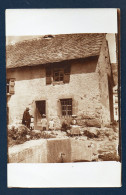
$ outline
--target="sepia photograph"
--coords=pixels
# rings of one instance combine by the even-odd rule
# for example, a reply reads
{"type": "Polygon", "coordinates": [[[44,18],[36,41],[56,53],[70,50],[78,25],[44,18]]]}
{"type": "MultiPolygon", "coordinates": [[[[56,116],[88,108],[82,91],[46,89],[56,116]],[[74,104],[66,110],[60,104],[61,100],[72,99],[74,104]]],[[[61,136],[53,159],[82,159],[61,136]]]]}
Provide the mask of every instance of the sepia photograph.
{"type": "Polygon", "coordinates": [[[52,33],[50,30],[50,33],[35,35],[6,35],[6,84],[7,106],[8,163],[78,163],[112,161],[120,162],[120,137],[119,84],[119,37],[118,33],[69,33],[52,33]]]}
{"type": "Polygon", "coordinates": [[[26,162],[30,163],[68,162],[114,160],[119,160],[118,150],[119,142],[119,128],[118,123],[119,119],[118,110],[118,80],[117,76],[118,72],[117,55],[117,35],[113,34],[66,34],[64,35],[46,35],[35,38],[25,37],[7,37],[8,43],[6,50],[7,64],[7,111],[8,133],[8,159],[10,163],[26,162]],[[114,63],[110,61],[112,57],[117,61],[114,63]]]}

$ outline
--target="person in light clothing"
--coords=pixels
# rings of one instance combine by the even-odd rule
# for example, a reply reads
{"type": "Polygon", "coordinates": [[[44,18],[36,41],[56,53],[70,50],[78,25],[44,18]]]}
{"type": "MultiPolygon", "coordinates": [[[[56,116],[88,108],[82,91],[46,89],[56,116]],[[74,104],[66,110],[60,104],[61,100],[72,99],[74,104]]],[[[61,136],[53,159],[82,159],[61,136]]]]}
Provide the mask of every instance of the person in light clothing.
{"type": "Polygon", "coordinates": [[[49,122],[49,130],[54,130],[54,122],[52,118],[49,122]]]}
{"type": "Polygon", "coordinates": [[[43,113],[41,121],[42,127],[43,132],[45,129],[46,131],[47,125],[47,121],[45,113],[44,115],[43,113]]]}

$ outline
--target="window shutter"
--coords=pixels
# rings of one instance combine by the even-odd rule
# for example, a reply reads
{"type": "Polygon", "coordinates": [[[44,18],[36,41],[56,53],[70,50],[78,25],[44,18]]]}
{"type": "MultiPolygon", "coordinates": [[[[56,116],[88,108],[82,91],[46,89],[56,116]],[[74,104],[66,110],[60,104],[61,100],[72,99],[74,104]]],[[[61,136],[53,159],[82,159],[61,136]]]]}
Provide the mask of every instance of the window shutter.
{"type": "Polygon", "coordinates": [[[73,115],[77,115],[78,109],[78,102],[74,99],[72,99],[72,113],[73,115]]]}
{"type": "Polygon", "coordinates": [[[66,63],[64,71],[64,83],[69,83],[70,81],[70,64],[66,63]]]}
{"type": "Polygon", "coordinates": [[[15,92],[15,87],[14,89],[15,83],[15,79],[10,79],[9,86],[9,92],[10,94],[14,94],[15,92]]]}
{"type": "Polygon", "coordinates": [[[46,67],[46,84],[51,84],[51,67],[46,67]]]}
{"type": "Polygon", "coordinates": [[[59,99],[57,102],[57,113],[60,118],[62,116],[62,112],[61,101],[59,99]]]}

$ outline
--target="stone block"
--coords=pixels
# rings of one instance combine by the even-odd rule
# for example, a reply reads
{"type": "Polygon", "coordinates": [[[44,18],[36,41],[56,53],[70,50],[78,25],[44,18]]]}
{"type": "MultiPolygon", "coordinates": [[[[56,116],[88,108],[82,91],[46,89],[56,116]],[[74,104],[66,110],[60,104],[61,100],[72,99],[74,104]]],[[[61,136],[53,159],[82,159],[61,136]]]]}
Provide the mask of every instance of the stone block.
{"type": "Polygon", "coordinates": [[[71,162],[71,146],[70,139],[68,138],[65,139],[61,138],[62,139],[58,138],[60,139],[51,139],[47,140],[47,162],[50,163],[58,163],[67,162],[71,162]]]}
{"type": "Polygon", "coordinates": [[[97,119],[89,119],[88,121],[87,119],[85,123],[87,127],[96,127],[101,128],[101,121],[97,119]]]}
{"type": "Polygon", "coordinates": [[[39,134],[40,133],[41,135],[41,130],[32,130],[31,132],[34,134],[39,134]]]}
{"type": "Polygon", "coordinates": [[[77,119],[77,124],[80,126],[85,126],[85,120],[83,119],[77,119]]]}
{"type": "Polygon", "coordinates": [[[91,161],[92,159],[92,148],[90,147],[88,147],[88,143],[87,141],[83,141],[79,140],[71,139],[71,162],[75,162],[86,161],[91,161]]]}
{"type": "Polygon", "coordinates": [[[96,129],[91,127],[90,129],[84,130],[84,135],[88,137],[89,138],[98,138],[100,134],[100,132],[96,129]]]}

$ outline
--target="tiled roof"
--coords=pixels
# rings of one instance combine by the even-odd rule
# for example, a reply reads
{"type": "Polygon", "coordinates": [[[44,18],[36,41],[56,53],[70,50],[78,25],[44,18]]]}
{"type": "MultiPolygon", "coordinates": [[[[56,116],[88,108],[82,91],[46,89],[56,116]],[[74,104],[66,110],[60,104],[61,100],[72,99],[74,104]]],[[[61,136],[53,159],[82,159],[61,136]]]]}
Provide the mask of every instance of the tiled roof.
{"type": "Polygon", "coordinates": [[[96,56],[99,55],[101,46],[103,39],[105,36],[105,34],[89,33],[91,34],[68,34],[51,36],[47,36],[29,40],[24,41],[16,43],[12,45],[8,45],[6,48],[6,64],[7,68],[13,68],[25,66],[35,66],[37,65],[50,63],[64,61],[64,60],[68,60],[84,58],[92,56],[96,56]]]}

